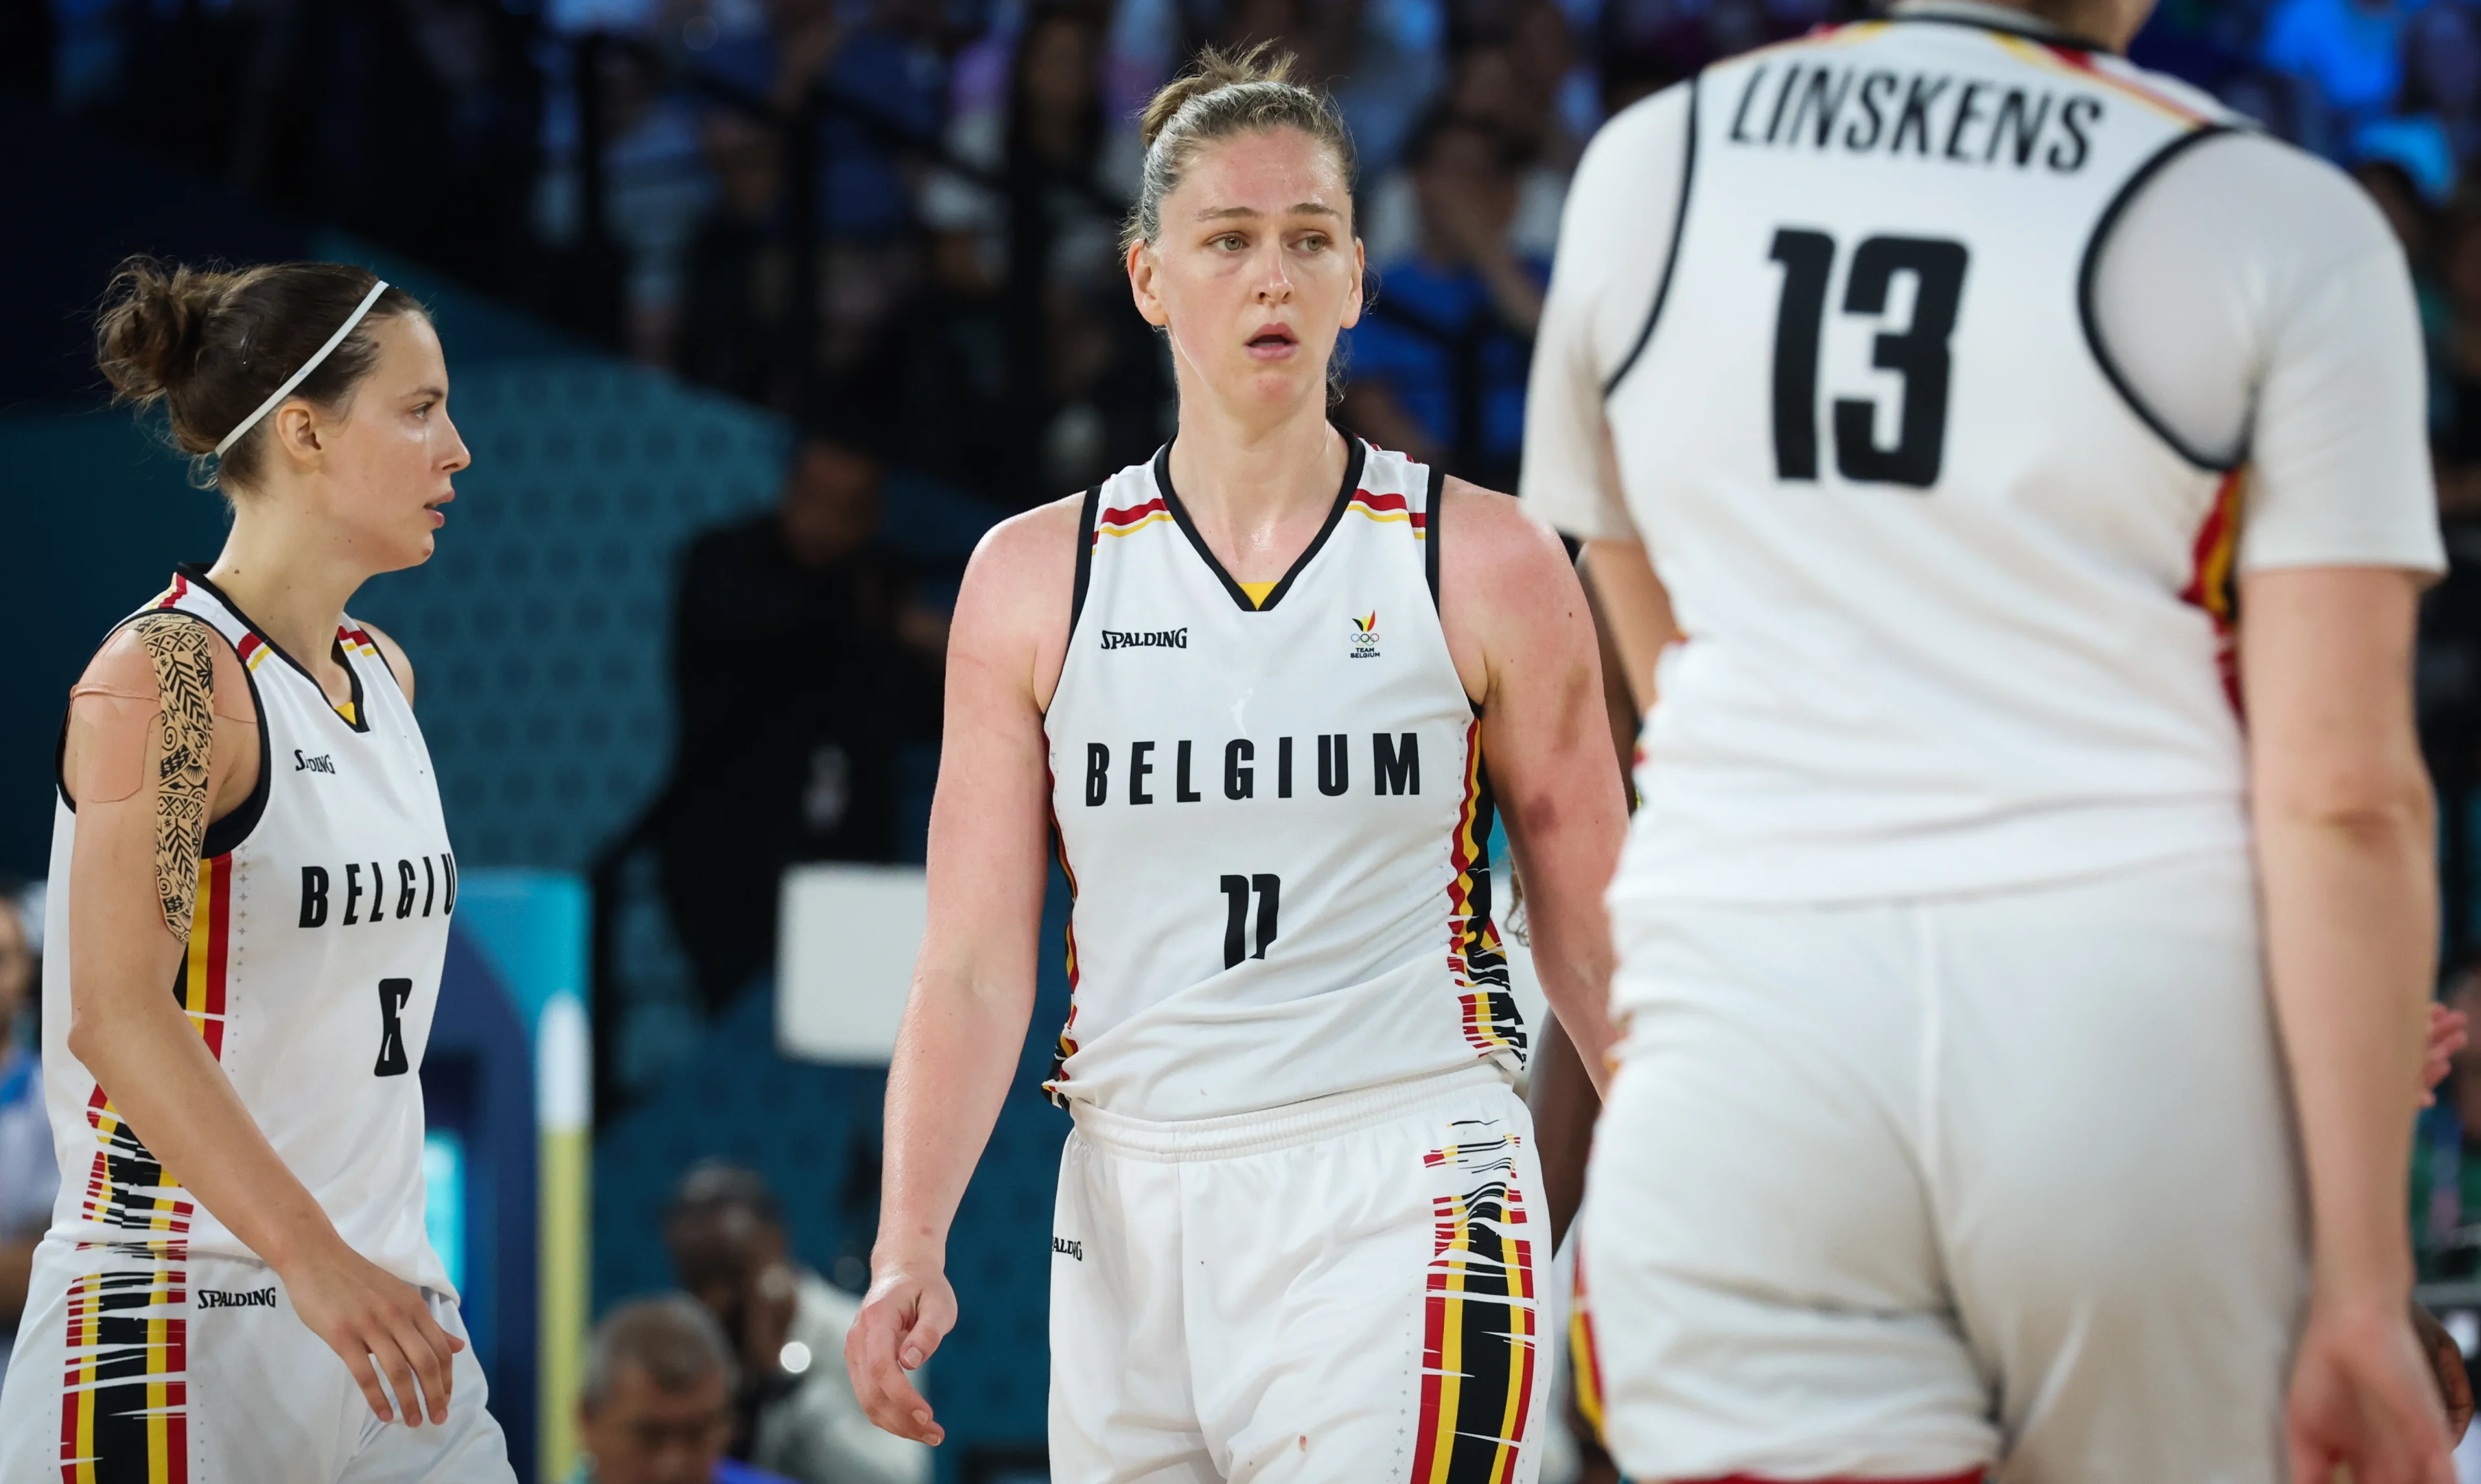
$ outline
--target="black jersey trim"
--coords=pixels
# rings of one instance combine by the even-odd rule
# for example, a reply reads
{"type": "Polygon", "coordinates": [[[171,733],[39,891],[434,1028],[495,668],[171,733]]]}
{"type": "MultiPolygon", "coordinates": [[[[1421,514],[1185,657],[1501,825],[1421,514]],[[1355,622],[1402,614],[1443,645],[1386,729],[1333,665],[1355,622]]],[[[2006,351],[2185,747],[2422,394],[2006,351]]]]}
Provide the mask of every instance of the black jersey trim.
{"type": "Polygon", "coordinates": [[[2099,368],[2130,410],[2183,459],[2202,470],[2226,474],[2246,461],[2245,447],[2237,457],[2222,461],[2195,450],[2144,403],[2104,346],[2094,304],[2102,251],[2127,207],[2159,171],[2191,149],[2213,139],[2239,131],[2223,124],[2208,122],[2171,141],[2139,167],[2114,195],[2099,219],[2085,247],[2077,278],[2077,311],[2085,342],[2099,368]]]}
{"type": "Polygon", "coordinates": [[[1603,398],[1607,401],[1643,354],[1665,304],[1675,275],[1687,224],[1687,218],[1698,154],[1698,123],[1702,73],[1688,80],[1688,117],[1681,185],[1670,242],[1656,293],[1645,321],[1628,354],[1603,384],[1603,398]]]}
{"type": "Polygon", "coordinates": [[[1366,460],[1367,447],[1362,439],[1344,433],[1347,444],[1347,462],[1340,488],[1322,526],[1287,572],[1268,592],[1263,603],[1254,602],[1210,549],[1175,490],[1169,468],[1170,443],[1166,443],[1154,458],[1154,473],[1162,495],[1179,529],[1183,532],[1206,565],[1243,612],[1271,612],[1329,539],[1358,487],[1366,460]]]}
{"type": "Polygon", "coordinates": [[[340,637],[330,647],[348,675],[354,716],[349,719],[336,712],[325,690],[307,668],[281,647],[196,564],[177,563],[174,571],[218,600],[245,627],[274,655],[293,668],[318,694],[322,704],[356,733],[368,733],[368,711],[360,673],[344,653],[340,637]]]}
{"type": "Polygon", "coordinates": [[[2008,36],[2049,46],[2091,53],[2118,55],[2117,49],[2076,34],[2030,24],[2013,24],[1991,18],[1951,13],[1892,13],[1878,18],[1887,23],[1945,25],[2008,36]]]}
{"type": "MultiPolygon", "coordinates": [[[[226,855],[248,841],[263,816],[271,794],[274,769],[265,705],[247,664],[240,665],[257,721],[258,769],[250,794],[230,813],[209,821],[201,842],[202,860],[226,855]]],[[[73,817],[77,812],[77,802],[66,788],[65,771],[66,733],[69,717],[65,710],[56,740],[54,773],[56,794],[73,817]]],[[[146,609],[124,618],[106,634],[104,642],[131,622],[159,613],[170,613],[202,625],[231,651],[232,643],[202,615],[176,609],[146,609]]]]}
{"type": "Polygon", "coordinates": [[[1102,484],[1097,482],[1086,491],[1082,502],[1068,639],[1072,648],[1089,586],[1093,551],[1097,541],[1102,484]]]}
{"type": "Polygon", "coordinates": [[[1443,467],[1435,464],[1429,467],[1427,492],[1425,496],[1423,556],[1425,580],[1436,611],[1440,611],[1440,544],[1446,473],[1443,467]]]}

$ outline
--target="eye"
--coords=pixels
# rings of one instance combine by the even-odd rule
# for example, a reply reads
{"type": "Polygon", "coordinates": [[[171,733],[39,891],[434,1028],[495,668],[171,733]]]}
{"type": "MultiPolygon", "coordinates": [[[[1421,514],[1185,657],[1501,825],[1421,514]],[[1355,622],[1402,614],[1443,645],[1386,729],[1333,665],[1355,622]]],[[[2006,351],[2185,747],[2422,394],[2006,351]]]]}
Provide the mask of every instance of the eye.
{"type": "Polygon", "coordinates": [[[1236,232],[1223,234],[1213,239],[1210,245],[1221,250],[1230,251],[1243,250],[1246,246],[1245,237],[1236,232]]]}
{"type": "Polygon", "coordinates": [[[1313,232],[1305,235],[1301,238],[1298,245],[1303,250],[1314,252],[1322,251],[1331,246],[1331,240],[1323,233],[1313,232]]]}

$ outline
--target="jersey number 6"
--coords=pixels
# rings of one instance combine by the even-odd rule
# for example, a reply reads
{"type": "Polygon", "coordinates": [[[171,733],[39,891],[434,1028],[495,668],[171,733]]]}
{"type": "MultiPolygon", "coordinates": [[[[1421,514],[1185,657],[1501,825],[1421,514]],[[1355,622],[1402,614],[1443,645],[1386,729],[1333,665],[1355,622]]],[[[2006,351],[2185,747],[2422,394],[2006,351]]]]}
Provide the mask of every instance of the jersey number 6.
{"type": "MultiPolygon", "coordinates": [[[[1842,308],[1849,315],[1883,315],[1895,273],[1910,273],[1917,284],[1910,325],[1898,332],[1881,332],[1874,339],[1872,366],[1900,374],[1905,381],[1895,447],[1882,449],[1875,440],[1876,403],[1866,399],[1838,398],[1833,418],[1837,468],[1845,480],[1926,488],[1937,482],[1942,464],[1950,375],[1950,347],[1969,253],[1962,244],[1947,240],[1881,236],[1863,240],[1853,254],[1842,308]]],[[[1836,251],[1835,240],[1820,231],[1779,228],[1769,257],[1784,268],[1772,377],[1774,451],[1780,481],[1817,480],[1818,361],[1828,281],[1836,251]]]]}

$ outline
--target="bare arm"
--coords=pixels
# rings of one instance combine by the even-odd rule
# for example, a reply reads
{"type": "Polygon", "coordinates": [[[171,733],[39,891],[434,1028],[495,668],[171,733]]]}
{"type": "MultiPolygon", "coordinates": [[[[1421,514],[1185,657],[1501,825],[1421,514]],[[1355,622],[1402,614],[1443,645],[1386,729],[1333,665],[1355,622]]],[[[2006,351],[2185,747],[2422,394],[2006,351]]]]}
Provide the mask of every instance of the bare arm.
{"type": "Polygon", "coordinates": [[[888,1080],[882,1216],[873,1256],[873,1285],[847,1341],[847,1360],[857,1395],[874,1422],[890,1432],[936,1445],[945,1434],[905,1374],[927,1360],[955,1320],[955,1299],[942,1270],[950,1223],[1005,1100],[1031,1018],[1047,863],[1048,759],[1042,716],[1064,652],[1073,581],[1078,508],[1073,502],[1033,511],[994,530],[975,555],[959,593],[947,666],[945,733],[927,850],[928,921],[888,1080]]]}
{"type": "Polygon", "coordinates": [[[2365,1484],[2446,1479],[2443,1415],[2405,1316],[2412,1278],[2405,1187],[2438,931],[2433,800],[2414,732],[2410,675],[2418,578],[2382,568],[2309,568],[2261,572],[2244,580],[2240,650],[2270,988],[2291,1080],[2307,1179],[2312,1260],[2311,1310],[2292,1386],[2291,1439],[2296,1477],[2322,1481],[2340,1464],[2365,1484]]]}
{"type": "Polygon", "coordinates": [[[1532,955],[1546,994],[1599,1089],[1613,1035],[1606,1008],[1614,953],[1603,898],[1616,868],[1626,826],[1625,798],[1614,768],[1597,643],[1583,592],[1556,536],[1508,499],[1451,480],[1445,493],[1440,559],[1443,622],[1469,693],[1480,701],[1483,758],[1506,821],[1517,867],[1527,884],[1532,955]]]}
{"type": "Polygon", "coordinates": [[[63,771],[79,815],[71,864],[71,1021],[65,1041],[165,1170],[282,1277],[303,1320],[343,1356],[379,1417],[394,1419],[372,1361],[396,1388],[406,1422],[418,1424],[417,1375],[433,1422],[446,1419],[450,1357],[460,1345],[434,1323],[416,1291],[347,1248],[323,1210],[270,1144],[177,1001],[165,993],[186,955],[197,888],[199,851],[208,820],[235,808],[255,783],[261,743],[246,682],[230,647],[201,622],[168,614],[140,620],[112,638],[74,692],[63,771]]]}

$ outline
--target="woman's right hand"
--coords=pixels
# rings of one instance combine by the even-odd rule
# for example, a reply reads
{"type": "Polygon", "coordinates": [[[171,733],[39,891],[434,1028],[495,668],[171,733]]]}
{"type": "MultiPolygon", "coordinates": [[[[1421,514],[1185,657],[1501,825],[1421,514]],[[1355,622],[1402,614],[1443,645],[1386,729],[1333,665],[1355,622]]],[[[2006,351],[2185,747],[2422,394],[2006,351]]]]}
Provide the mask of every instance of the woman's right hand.
{"type": "Polygon", "coordinates": [[[375,1414],[385,1422],[398,1419],[378,1378],[382,1371],[403,1408],[403,1421],[418,1427],[426,1409],[433,1425],[446,1423],[452,1387],[453,1356],[465,1348],[464,1341],[447,1333],[434,1319],[418,1289],[393,1276],[331,1236],[307,1255],[277,1269],[297,1314],[347,1365],[375,1414]]]}
{"type": "Polygon", "coordinates": [[[2300,1484],[2454,1484],[2448,1428],[2436,1380],[2409,1324],[2402,1300],[2336,1304],[2312,1297],[2294,1368],[2287,1405],[2287,1430],[2293,1478],[2300,1484]]]}
{"type": "Polygon", "coordinates": [[[934,1446],[943,1441],[944,1431],[907,1374],[925,1364],[955,1322],[957,1308],[953,1291],[938,1263],[894,1264],[877,1273],[847,1336],[846,1360],[856,1396],[873,1423],[889,1433],[934,1446]]]}

